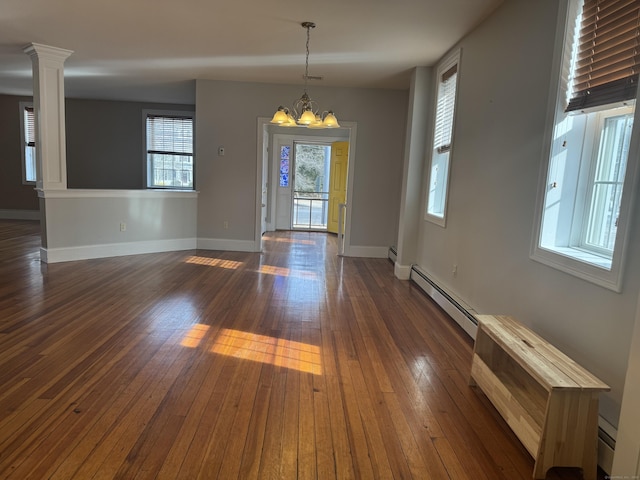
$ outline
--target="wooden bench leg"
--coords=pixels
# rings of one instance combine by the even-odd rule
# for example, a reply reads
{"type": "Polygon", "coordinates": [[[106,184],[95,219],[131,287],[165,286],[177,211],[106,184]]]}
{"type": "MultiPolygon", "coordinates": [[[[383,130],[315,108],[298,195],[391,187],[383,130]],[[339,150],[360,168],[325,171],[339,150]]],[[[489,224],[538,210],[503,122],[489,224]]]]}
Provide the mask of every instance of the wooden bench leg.
{"type": "Polygon", "coordinates": [[[553,467],[582,467],[584,480],[597,480],[597,439],[598,417],[598,392],[553,391],[550,398],[538,455],[536,459],[533,476],[534,479],[544,479],[548,470],[553,467]]]}

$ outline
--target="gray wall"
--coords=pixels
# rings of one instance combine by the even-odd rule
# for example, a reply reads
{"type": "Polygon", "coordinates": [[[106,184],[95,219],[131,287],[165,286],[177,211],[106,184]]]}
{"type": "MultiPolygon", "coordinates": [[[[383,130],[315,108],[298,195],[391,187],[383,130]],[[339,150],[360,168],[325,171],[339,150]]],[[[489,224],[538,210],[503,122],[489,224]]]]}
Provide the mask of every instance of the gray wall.
{"type": "MultiPolygon", "coordinates": [[[[265,84],[198,80],[196,84],[197,131],[196,136],[196,184],[200,193],[198,205],[198,238],[254,240],[256,193],[257,124],[258,117],[271,117],[278,105],[292,101],[302,95],[302,87],[265,84]],[[218,146],[225,146],[225,156],[220,158],[217,154],[218,146]],[[228,220],[228,230],[222,226],[228,220]]],[[[351,244],[361,246],[389,246],[394,243],[397,233],[405,126],[408,97],[407,91],[311,87],[308,94],[325,109],[334,108],[339,121],[357,122],[356,169],[354,177],[353,206],[351,244]]]]}
{"type": "MultiPolygon", "coordinates": [[[[198,203],[198,237],[250,241],[254,240],[257,145],[257,117],[270,117],[279,104],[294,101],[302,92],[302,87],[232,82],[197,81],[196,188],[201,192],[198,203]],[[220,144],[225,146],[227,155],[218,158],[217,149],[220,144]],[[222,228],[226,220],[230,228],[222,228]]],[[[358,123],[357,158],[354,180],[351,244],[359,246],[389,247],[396,239],[402,174],[403,142],[408,96],[406,91],[368,89],[349,89],[312,87],[310,95],[326,108],[334,108],[340,120],[358,123]],[[385,123],[379,121],[380,115],[386,119],[385,123]]],[[[143,109],[173,110],[194,110],[195,106],[75,99],[66,99],[66,128],[68,185],[69,189],[144,189],[143,168],[143,109]]],[[[1,145],[9,145],[1,152],[12,151],[0,160],[4,163],[13,158],[12,168],[3,173],[0,194],[0,209],[23,208],[38,209],[38,202],[33,188],[21,186],[19,120],[18,101],[31,99],[4,96],[0,98],[0,117],[8,127],[0,136],[1,145]]]]}
{"type": "Polygon", "coordinates": [[[142,113],[143,109],[194,111],[194,105],[174,105],[131,102],[66,99],[67,166],[68,188],[113,189],[141,189],[146,187],[143,175],[143,130],[144,126],[142,113]]]}
{"type": "Polygon", "coordinates": [[[23,101],[28,102],[32,101],[31,97],[23,97],[4,95],[0,95],[0,210],[38,210],[39,206],[38,198],[34,189],[36,185],[22,185],[22,158],[21,154],[22,144],[20,133],[20,115],[19,102],[23,101]]]}
{"type": "MultiPolygon", "coordinates": [[[[143,120],[142,113],[144,109],[188,111],[195,111],[195,105],[190,105],[73,99],[67,99],[65,105],[68,188],[113,189],[145,189],[143,174],[143,120]]],[[[0,167],[2,171],[0,178],[0,209],[38,210],[38,200],[33,185],[22,185],[22,175],[19,101],[32,102],[32,97],[0,95],[0,167]]]]}
{"type": "Polygon", "coordinates": [[[640,283],[640,209],[636,208],[622,294],[616,293],[536,262],[529,258],[533,232],[536,191],[542,158],[548,99],[556,93],[549,91],[558,0],[508,0],[460,43],[462,54],[446,229],[421,219],[419,264],[480,313],[514,315],[609,384],[613,392],[601,396],[601,414],[613,424],[617,424],[640,283]],[[451,273],[454,263],[457,267],[457,277],[451,273]]]}

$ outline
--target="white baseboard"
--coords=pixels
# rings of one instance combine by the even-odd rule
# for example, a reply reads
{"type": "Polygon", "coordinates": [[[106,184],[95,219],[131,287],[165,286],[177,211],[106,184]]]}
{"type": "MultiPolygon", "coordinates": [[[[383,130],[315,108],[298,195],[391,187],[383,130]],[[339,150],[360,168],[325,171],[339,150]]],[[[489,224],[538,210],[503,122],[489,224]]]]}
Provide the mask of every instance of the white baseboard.
{"type": "Polygon", "coordinates": [[[352,245],[345,251],[344,256],[351,257],[374,258],[388,258],[389,251],[388,247],[361,246],[354,246],[352,245]]]}
{"type": "Polygon", "coordinates": [[[40,210],[18,210],[4,209],[0,209],[0,219],[17,220],[40,220],[40,210]]]}
{"type": "Polygon", "coordinates": [[[41,249],[40,258],[45,263],[53,263],[130,255],[200,249],[213,250],[255,252],[255,243],[251,241],[246,241],[223,239],[190,238],[183,239],[159,240],[83,246],[41,249]]]}
{"type": "Polygon", "coordinates": [[[411,271],[412,265],[400,265],[400,264],[396,262],[394,266],[394,273],[397,278],[401,280],[409,280],[411,275],[411,271]]]}
{"type": "Polygon", "coordinates": [[[197,238],[197,248],[207,250],[229,251],[250,252],[256,252],[256,246],[254,241],[244,240],[223,239],[205,238],[197,238]]]}
{"type": "Polygon", "coordinates": [[[42,263],[53,263],[111,257],[141,254],[167,252],[171,251],[196,250],[196,238],[189,239],[181,239],[159,240],[83,246],[56,248],[41,248],[40,254],[42,263]]]}

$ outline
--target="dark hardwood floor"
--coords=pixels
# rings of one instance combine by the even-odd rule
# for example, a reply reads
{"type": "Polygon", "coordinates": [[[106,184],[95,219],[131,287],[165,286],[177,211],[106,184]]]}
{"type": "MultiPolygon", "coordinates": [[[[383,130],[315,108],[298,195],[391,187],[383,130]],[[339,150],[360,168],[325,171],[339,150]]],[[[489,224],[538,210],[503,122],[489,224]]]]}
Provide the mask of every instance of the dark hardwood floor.
{"type": "MultiPolygon", "coordinates": [[[[133,256],[45,265],[39,262],[39,227],[35,222],[0,221],[0,478],[5,479],[347,479],[425,479],[514,480],[531,478],[533,460],[480,391],[467,385],[473,341],[412,283],[395,279],[389,260],[336,257],[335,237],[317,233],[283,232],[266,235],[263,254],[209,251],[193,251],[133,256]]],[[[576,469],[553,469],[548,479],[581,479],[576,469]]]]}

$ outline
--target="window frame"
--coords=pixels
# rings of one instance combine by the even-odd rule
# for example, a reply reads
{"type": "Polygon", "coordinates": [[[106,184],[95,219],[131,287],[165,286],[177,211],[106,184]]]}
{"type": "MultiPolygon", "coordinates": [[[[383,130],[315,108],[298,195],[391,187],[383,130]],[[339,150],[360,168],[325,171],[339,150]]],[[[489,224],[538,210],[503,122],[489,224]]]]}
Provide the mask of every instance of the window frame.
{"type": "MultiPolygon", "coordinates": [[[[32,180],[27,179],[27,173],[26,160],[27,162],[26,148],[28,147],[26,138],[27,132],[25,128],[25,112],[27,108],[34,108],[33,102],[19,101],[20,117],[20,132],[21,154],[22,184],[25,185],[36,185],[37,179],[37,171],[36,144],[33,145],[34,149],[33,156],[34,154],[34,174],[35,178],[32,180]]],[[[35,110],[34,112],[34,139],[35,137],[35,110]]]]}
{"type": "Polygon", "coordinates": [[[454,149],[454,134],[459,91],[461,49],[457,49],[445,57],[439,64],[436,71],[436,83],[434,91],[434,104],[432,120],[432,127],[427,150],[428,154],[424,210],[425,220],[445,228],[446,224],[452,156],[454,149]],[[450,142],[443,152],[441,147],[436,145],[437,137],[438,101],[441,89],[446,80],[442,81],[443,75],[455,67],[456,68],[455,77],[455,88],[453,97],[452,116],[450,128],[451,132],[450,142]],[[437,212],[431,211],[431,186],[433,178],[433,167],[445,165],[445,172],[441,174],[442,186],[442,193],[437,196],[441,200],[441,206],[442,216],[437,212]]]}
{"type": "MultiPolygon", "coordinates": [[[[555,186],[551,170],[554,164],[554,156],[559,156],[557,130],[564,121],[585,122],[584,129],[591,128],[586,123],[594,121],[593,112],[564,112],[570,86],[566,77],[571,59],[571,32],[576,26],[582,0],[571,0],[561,4],[556,29],[556,38],[552,70],[551,90],[555,95],[549,95],[543,153],[540,170],[530,258],[551,267],[600,286],[618,292],[622,291],[623,270],[629,242],[629,225],[632,220],[633,200],[636,196],[638,179],[638,157],[640,153],[640,109],[636,107],[628,155],[619,215],[616,239],[610,260],[593,252],[587,251],[576,244],[576,225],[584,223],[585,208],[589,206],[577,203],[585,193],[585,176],[590,175],[586,167],[591,167],[593,159],[593,148],[599,148],[582,141],[578,148],[580,159],[576,190],[569,205],[574,217],[571,222],[571,245],[566,247],[551,247],[545,243],[544,221],[547,195],[555,186]],[[592,114],[590,118],[583,113],[592,114]]],[[[595,111],[608,111],[615,107],[626,106],[622,103],[599,107],[595,111]]],[[[570,201],[565,198],[565,205],[570,201]]]]}
{"type": "Polygon", "coordinates": [[[155,190],[169,190],[192,191],[196,191],[196,155],[195,151],[196,139],[196,117],[194,111],[180,110],[165,110],[143,109],[142,113],[143,147],[143,176],[145,183],[145,188],[155,190]],[[193,179],[191,187],[166,186],[152,185],[150,178],[151,173],[148,156],[148,150],[147,146],[148,142],[147,133],[147,119],[151,116],[176,118],[174,117],[190,118],[192,122],[192,151],[191,155],[192,159],[192,175],[193,179]]]}
{"type": "MultiPolygon", "coordinates": [[[[596,184],[601,184],[605,182],[596,179],[598,169],[601,164],[600,150],[605,132],[607,119],[634,114],[633,107],[622,107],[618,109],[609,109],[599,112],[594,112],[590,114],[595,115],[594,122],[595,133],[593,139],[592,151],[589,152],[590,158],[585,161],[585,170],[587,173],[584,180],[585,184],[584,189],[585,193],[583,202],[580,209],[576,213],[580,218],[574,220],[575,227],[577,231],[575,240],[571,244],[590,252],[596,255],[600,255],[608,258],[612,258],[614,251],[600,246],[589,244],[587,239],[591,216],[591,207],[594,201],[596,184]]],[[[624,180],[621,182],[615,182],[624,193],[624,180]]],[[[629,158],[629,154],[627,150],[627,157],[625,160],[625,178],[629,158]]],[[[588,129],[585,136],[591,136],[591,132],[588,129]]]]}

